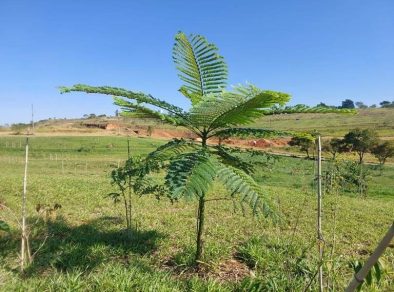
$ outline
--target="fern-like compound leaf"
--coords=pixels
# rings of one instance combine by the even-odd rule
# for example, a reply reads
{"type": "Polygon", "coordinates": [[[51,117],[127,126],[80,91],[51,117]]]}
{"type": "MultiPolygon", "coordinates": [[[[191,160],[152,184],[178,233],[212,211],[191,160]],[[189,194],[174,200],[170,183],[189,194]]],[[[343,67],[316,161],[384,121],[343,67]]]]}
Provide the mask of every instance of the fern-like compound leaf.
{"type": "Polygon", "coordinates": [[[259,89],[252,85],[246,86],[239,86],[232,92],[223,92],[219,95],[213,95],[213,94],[205,96],[203,100],[191,108],[190,119],[195,124],[209,128],[210,130],[218,128],[247,124],[252,122],[257,118],[263,115],[264,109],[268,109],[275,105],[282,105],[290,99],[289,95],[284,93],[259,89]]]}
{"type": "MultiPolygon", "coordinates": [[[[140,103],[144,103],[152,105],[165,110],[178,116],[185,116],[186,114],[183,109],[162,100],[152,97],[154,96],[149,95],[139,92],[135,92],[120,88],[115,87],[103,86],[98,87],[81,84],[77,84],[70,87],[60,87],[60,93],[74,92],[97,93],[106,95],[110,95],[116,97],[122,97],[140,103]]],[[[116,99],[115,103],[122,106],[120,99],[116,99]]]]}
{"type": "Polygon", "coordinates": [[[216,176],[216,169],[215,165],[211,160],[207,152],[203,150],[182,155],[177,159],[170,163],[166,177],[166,184],[169,189],[171,194],[171,198],[176,199],[183,197],[189,198],[205,196],[216,176]]]}
{"type": "Polygon", "coordinates": [[[192,104],[198,103],[206,95],[212,93],[220,93],[227,84],[227,77],[228,73],[227,66],[222,56],[219,56],[217,47],[213,44],[209,43],[202,35],[194,35],[186,36],[184,33],[180,32],[175,37],[175,43],[173,49],[173,59],[179,72],[178,76],[186,84],[181,87],[180,92],[182,93],[191,100],[192,104]]]}
{"type": "Polygon", "coordinates": [[[231,166],[240,169],[249,174],[254,172],[254,168],[253,164],[249,163],[248,161],[244,160],[242,155],[236,155],[237,154],[245,154],[245,151],[236,153],[235,155],[233,149],[232,149],[219,145],[217,146],[211,147],[215,150],[213,154],[217,155],[219,161],[226,165],[230,165],[231,166]]]}
{"type": "Polygon", "coordinates": [[[266,217],[275,214],[270,206],[269,199],[263,194],[260,188],[254,180],[254,179],[244,172],[236,168],[226,165],[221,164],[218,168],[217,176],[219,181],[221,181],[225,187],[229,190],[231,194],[239,199],[241,203],[247,203],[252,209],[255,215],[262,213],[266,217]]]}
{"type": "Polygon", "coordinates": [[[166,167],[170,161],[183,154],[188,153],[194,152],[202,148],[191,140],[179,139],[174,139],[163,145],[162,145],[152,152],[146,157],[144,165],[142,167],[142,172],[145,174],[156,171],[166,167]]]}
{"type": "Polygon", "coordinates": [[[117,97],[114,97],[114,103],[119,106],[120,106],[122,111],[121,115],[126,117],[143,118],[150,118],[159,120],[170,124],[177,125],[182,125],[187,126],[187,122],[181,117],[173,116],[161,112],[156,110],[154,110],[145,106],[140,103],[133,103],[117,97]]]}

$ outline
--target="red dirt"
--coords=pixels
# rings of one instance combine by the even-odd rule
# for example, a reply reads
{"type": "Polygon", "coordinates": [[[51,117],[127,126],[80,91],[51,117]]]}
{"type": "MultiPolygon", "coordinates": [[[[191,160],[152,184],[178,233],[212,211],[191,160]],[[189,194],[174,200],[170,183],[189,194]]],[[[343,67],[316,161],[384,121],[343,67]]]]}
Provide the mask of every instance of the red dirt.
{"type": "Polygon", "coordinates": [[[243,147],[250,147],[258,149],[262,149],[274,147],[282,147],[286,146],[289,140],[288,138],[277,138],[272,140],[266,139],[249,139],[243,140],[245,139],[230,139],[223,141],[223,144],[238,146],[243,147]]]}
{"type": "MultiPolygon", "coordinates": [[[[245,139],[231,138],[223,141],[222,140],[222,144],[227,145],[231,145],[241,147],[253,148],[258,149],[262,149],[274,147],[283,147],[287,145],[289,138],[263,139],[245,139]]],[[[197,139],[195,135],[183,130],[177,129],[166,129],[154,128],[151,137],[161,139],[181,138],[190,139],[197,139]]],[[[122,129],[122,132],[131,135],[136,136],[140,136],[147,137],[147,131],[146,127],[141,126],[129,127],[131,128],[122,129]]],[[[107,130],[114,131],[119,126],[111,123],[107,125],[107,130]]],[[[219,142],[218,138],[213,138],[208,141],[209,144],[218,144],[219,142]]]]}

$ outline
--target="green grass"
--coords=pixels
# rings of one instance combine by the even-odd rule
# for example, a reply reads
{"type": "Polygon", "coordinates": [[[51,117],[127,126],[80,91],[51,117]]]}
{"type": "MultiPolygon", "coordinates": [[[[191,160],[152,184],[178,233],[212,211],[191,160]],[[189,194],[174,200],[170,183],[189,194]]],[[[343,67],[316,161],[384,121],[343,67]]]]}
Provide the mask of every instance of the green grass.
{"type": "MultiPolygon", "coordinates": [[[[309,160],[283,157],[257,170],[256,179],[271,198],[284,219],[277,224],[263,218],[252,218],[248,211],[243,215],[240,207],[235,209],[231,201],[214,201],[207,203],[204,267],[197,273],[189,266],[194,254],[194,241],[196,202],[181,201],[173,204],[165,199],[159,201],[149,196],[134,199],[134,228],[132,240],[125,238],[122,205],[116,205],[103,195],[115,190],[110,184],[109,171],[127,156],[126,137],[31,137],[28,185],[29,223],[37,220],[36,204],[62,204],[56,219],[49,220],[39,219],[32,231],[32,250],[36,250],[46,235],[48,239],[21,280],[17,268],[19,237],[15,223],[10,234],[0,234],[0,291],[241,291],[259,287],[264,291],[299,291],[306,287],[317,266],[316,231],[316,202],[312,187],[314,164],[309,160]],[[247,271],[238,278],[231,263],[247,271]]],[[[382,175],[370,165],[370,186],[368,196],[363,199],[352,193],[325,196],[323,226],[326,243],[326,255],[325,274],[330,273],[339,291],[351,279],[352,271],[348,266],[349,261],[366,259],[392,222],[394,210],[394,168],[387,166],[382,175]]],[[[24,139],[20,137],[0,137],[0,201],[19,213],[23,177],[24,139]]],[[[132,154],[142,154],[149,152],[165,141],[134,137],[131,141],[132,154]]],[[[387,269],[380,291],[388,291],[393,284],[394,251],[391,246],[384,255],[387,269]]],[[[223,187],[216,185],[211,197],[222,197],[223,187]]],[[[6,210],[0,210],[0,216],[6,215],[6,210]]],[[[312,290],[316,290],[316,283],[312,282],[312,290]]]]}

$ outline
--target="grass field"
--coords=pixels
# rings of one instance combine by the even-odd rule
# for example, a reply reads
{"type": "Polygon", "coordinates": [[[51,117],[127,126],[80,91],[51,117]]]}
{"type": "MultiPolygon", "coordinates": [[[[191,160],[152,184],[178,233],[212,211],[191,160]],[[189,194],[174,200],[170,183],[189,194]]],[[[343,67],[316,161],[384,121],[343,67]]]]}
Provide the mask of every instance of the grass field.
{"type": "Polygon", "coordinates": [[[394,109],[390,108],[378,108],[374,109],[358,109],[356,114],[299,114],[266,116],[258,120],[255,124],[256,127],[261,127],[285,130],[310,131],[316,130],[324,136],[342,136],[350,130],[355,128],[370,129],[374,129],[382,137],[394,139],[394,109]]]}
{"type": "MultiPolygon", "coordinates": [[[[62,208],[51,219],[40,218],[32,231],[32,250],[36,250],[47,236],[46,241],[22,280],[18,272],[19,235],[15,223],[11,234],[0,233],[0,290],[5,291],[249,291],[254,287],[259,291],[302,291],[311,282],[311,291],[317,290],[316,282],[311,280],[317,268],[316,217],[316,202],[313,185],[314,167],[313,161],[287,157],[279,157],[264,167],[258,168],[255,176],[265,192],[272,198],[283,220],[276,224],[263,218],[254,218],[247,212],[243,215],[241,209],[235,209],[230,201],[211,201],[207,207],[204,267],[197,273],[190,267],[194,254],[194,241],[196,202],[181,201],[173,204],[165,199],[159,201],[149,196],[134,199],[134,227],[132,240],[127,240],[123,233],[122,206],[113,204],[105,195],[115,189],[110,185],[109,172],[127,156],[126,137],[102,137],[31,137],[28,185],[29,222],[35,222],[38,216],[34,206],[38,204],[61,204],[62,208]]],[[[388,165],[381,175],[373,166],[366,166],[370,173],[368,195],[364,198],[350,192],[324,196],[323,228],[325,243],[325,274],[339,292],[352,277],[352,270],[348,265],[351,260],[365,260],[393,221],[394,207],[394,168],[388,165]]],[[[20,209],[20,199],[23,175],[24,141],[22,137],[4,137],[0,138],[0,201],[18,213],[20,209]]],[[[365,291],[389,291],[394,285],[394,250],[392,245],[384,255],[386,270],[380,287],[369,288],[365,291]]],[[[145,154],[165,141],[145,138],[132,138],[131,143],[132,154],[145,154]]],[[[217,184],[210,197],[222,197],[223,188],[217,184]]],[[[278,120],[276,125],[290,123],[290,120],[278,120]]],[[[381,135],[389,131],[388,127],[379,129],[381,135]]],[[[339,134],[342,130],[338,128],[329,135],[339,134]]],[[[6,210],[0,210],[1,214],[6,214],[6,210]]]]}

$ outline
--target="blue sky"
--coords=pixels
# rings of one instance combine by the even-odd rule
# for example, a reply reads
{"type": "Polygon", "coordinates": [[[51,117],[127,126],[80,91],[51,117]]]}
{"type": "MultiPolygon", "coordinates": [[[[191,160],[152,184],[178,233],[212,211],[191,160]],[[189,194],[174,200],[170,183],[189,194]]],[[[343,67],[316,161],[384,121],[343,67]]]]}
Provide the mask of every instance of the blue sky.
{"type": "Polygon", "coordinates": [[[58,93],[57,86],[84,83],[92,85],[108,85],[146,92],[184,107],[189,105],[177,91],[181,84],[171,58],[171,54],[174,36],[177,31],[202,34],[219,47],[229,66],[229,83],[234,85],[239,83],[250,82],[262,88],[283,91],[292,94],[292,103],[316,104],[321,101],[338,105],[346,97],[369,104],[378,103],[384,99],[394,100],[394,0],[367,1],[357,0],[304,1],[300,0],[254,1],[187,1],[169,0],[165,1],[97,0],[72,1],[68,0],[47,1],[39,0],[32,1],[0,0],[0,124],[30,121],[30,106],[34,103],[36,119],[52,118],[79,117],[86,113],[113,114],[116,109],[110,97],[77,93],[62,95],[58,93]]]}

